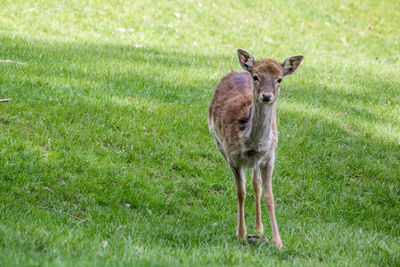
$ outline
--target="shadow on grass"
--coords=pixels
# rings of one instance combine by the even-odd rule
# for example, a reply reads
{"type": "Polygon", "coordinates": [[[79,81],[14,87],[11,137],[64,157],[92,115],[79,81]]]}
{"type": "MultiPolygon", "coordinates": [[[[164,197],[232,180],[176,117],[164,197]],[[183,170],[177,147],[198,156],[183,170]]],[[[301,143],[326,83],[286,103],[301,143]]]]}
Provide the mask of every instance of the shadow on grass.
{"type": "MultiPolygon", "coordinates": [[[[286,88],[285,85],[283,90],[288,89],[291,93],[295,93],[294,98],[296,103],[300,103],[309,106],[334,111],[336,116],[348,115],[354,118],[373,123],[393,123],[394,117],[382,116],[371,110],[371,108],[379,108],[382,110],[388,110],[396,109],[396,104],[400,104],[400,97],[398,93],[400,87],[399,84],[386,78],[379,79],[377,75],[361,69],[354,68],[353,72],[348,73],[350,70],[345,70],[332,66],[329,70],[327,75],[331,76],[331,80],[326,81],[322,76],[323,82],[319,81],[314,78],[311,84],[307,84],[307,80],[302,79],[302,85],[296,85],[295,88],[286,88]]],[[[319,69],[312,66],[306,66],[306,72],[313,73],[319,73],[319,69]]]]}
{"type": "Polygon", "coordinates": [[[5,46],[1,52],[8,58],[20,60],[29,63],[25,71],[30,71],[35,78],[42,81],[42,85],[52,82],[52,78],[63,80],[62,76],[71,78],[71,81],[83,81],[83,86],[77,85],[76,89],[85,92],[100,90],[104,95],[135,96],[165,102],[182,102],[188,104],[194,104],[199,103],[199,97],[205,102],[204,93],[212,93],[215,81],[204,88],[204,81],[196,80],[198,69],[215,67],[216,62],[226,61],[227,57],[189,54],[184,54],[171,51],[163,51],[153,48],[136,48],[132,46],[125,46],[66,43],[49,43],[37,41],[30,43],[23,40],[2,37],[1,43],[13,43],[9,47],[5,46]],[[178,81],[175,70],[183,70],[187,74],[178,81]],[[49,63],[53,65],[54,69],[47,68],[49,63]]]}

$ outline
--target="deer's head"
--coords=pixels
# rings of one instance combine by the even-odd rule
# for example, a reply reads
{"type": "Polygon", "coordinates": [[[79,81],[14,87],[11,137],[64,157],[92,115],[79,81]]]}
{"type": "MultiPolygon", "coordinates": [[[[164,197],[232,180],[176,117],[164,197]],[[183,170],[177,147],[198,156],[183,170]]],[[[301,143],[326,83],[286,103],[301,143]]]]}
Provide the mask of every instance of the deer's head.
{"type": "Polygon", "coordinates": [[[279,96],[280,86],[284,76],[294,73],[302,61],[304,56],[299,55],[285,59],[283,63],[279,63],[272,59],[262,59],[256,61],[252,55],[242,49],[238,49],[238,54],[240,65],[245,71],[249,72],[252,78],[254,99],[259,102],[266,104],[273,104],[279,96]]]}

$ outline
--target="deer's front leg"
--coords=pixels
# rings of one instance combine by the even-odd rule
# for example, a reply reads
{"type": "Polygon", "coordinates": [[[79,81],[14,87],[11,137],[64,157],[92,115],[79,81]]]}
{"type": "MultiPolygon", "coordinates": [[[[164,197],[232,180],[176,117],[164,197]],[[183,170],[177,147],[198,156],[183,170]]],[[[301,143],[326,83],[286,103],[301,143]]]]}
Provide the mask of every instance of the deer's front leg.
{"type": "Polygon", "coordinates": [[[246,184],[246,180],[243,169],[239,168],[231,167],[233,173],[235,177],[236,188],[237,190],[237,206],[238,210],[237,217],[238,215],[237,225],[237,229],[236,233],[237,237],[241,240],[244,240],[246,235],[246,229],[244,215],[244,204],[246,196],[246,190],[245,186],[246,184]]]}
{"type": "Polygon", "coordinates": [[[273,242],[276,247],[280,249],[282,246],[281,238],[280,237],[276,220],[275,216],[274,205],[274,198],[272,190],[272,174],[274,166],[274,155],[265,165],[260,167],[264,192],[264,198],[269,214],[272,230],[272,232],[273,242]]]}
{"type": "Polygon", "coordinates": [[[257,232],[262,234],[263,232],[263,226],[261,216],[261,211],[260,200],[262,191],[261,187],[261,183],[262,183],[259,169],[257,167],[253,169],[252,180],[252,184],[255,196],[256,214],[256,221],[255,228],[257,232]]]}

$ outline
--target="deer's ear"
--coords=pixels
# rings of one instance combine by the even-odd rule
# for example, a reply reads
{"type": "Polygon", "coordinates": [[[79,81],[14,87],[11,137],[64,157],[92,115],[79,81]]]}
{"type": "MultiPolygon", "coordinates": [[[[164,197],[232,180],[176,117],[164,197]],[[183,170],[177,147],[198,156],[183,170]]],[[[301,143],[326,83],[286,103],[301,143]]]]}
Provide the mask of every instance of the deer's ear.
{"type": "Polygon", "coordinates": [[[284,62],[283,61],[282,66],[284,70],[284,76],[289,75],[295,72],[302,61],[303,60],[303,56],[302,55],[298,55],[285,59],[284,62]]]}
{"type": "Polygon", "coordinates": [[[246,71],[251,72],[252,69],[254,65],[255,61],[253,56],[247,52],[241,49],[239,49],[237,50],[238,54],[239,62],[242,68],[246,71]]]}

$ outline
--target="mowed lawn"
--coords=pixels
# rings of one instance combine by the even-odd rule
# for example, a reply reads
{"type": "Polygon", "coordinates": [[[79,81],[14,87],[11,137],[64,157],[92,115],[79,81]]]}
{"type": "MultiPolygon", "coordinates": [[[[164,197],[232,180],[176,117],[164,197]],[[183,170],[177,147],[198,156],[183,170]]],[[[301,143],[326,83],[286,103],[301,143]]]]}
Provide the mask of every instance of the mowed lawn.
{"type": "MultiPolygon", "coordinates": [[[[78,1],[39,1],[3,0],[0,4],[0,99],[13,98],[11,102],[0,103],[0,266],[238,266],[310,266],[400,266],[400,2],[396,0],[315,1],[229,1],[225,0],[151,1],[98,0],[78,1]],[[236,215],[236,192],[233,176],[216,148],[207,126],[208,105],[219,79],[231,70],[240,71],[236,53],[237,48],[245,49],[257,58],[270,57],[280,60],[303,53],[304,61],[296,73],[284,80],[278,104],[279,145],[273,183],[276,202],[275,207],[283,245],[280,251],[270,243],[253,245],[239,242],[235,237],[236,215]]],[[[253,191],[247,174],[246,222],[249,234],[254,234],[255,212],[253,191]]],[[[263,220],[266,238],[272,239],[267,211],[263,203],[263,220]]]]}

